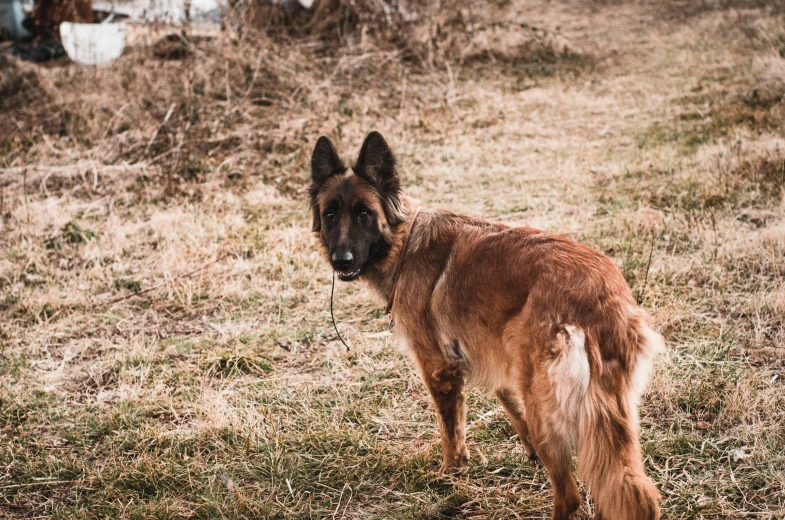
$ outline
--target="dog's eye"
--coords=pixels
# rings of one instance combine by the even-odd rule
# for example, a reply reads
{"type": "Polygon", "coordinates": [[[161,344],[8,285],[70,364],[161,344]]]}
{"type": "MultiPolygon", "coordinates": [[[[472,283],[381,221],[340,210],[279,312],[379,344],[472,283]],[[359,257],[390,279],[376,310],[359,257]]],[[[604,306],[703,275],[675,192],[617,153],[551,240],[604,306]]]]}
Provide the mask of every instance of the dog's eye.
{"type": "Polygon", "coordinates": [[[331,211],[330,212],[326,212],[324,215],[324,218],[326,222],[333,222],[335,219],[335,213],[331,211]]]}
{"type": "Polygon", "coordinates": [[[366,211],[361,211],[358,216],[359,219],[364,221],[370,218],[370,214],[366,211]]]}

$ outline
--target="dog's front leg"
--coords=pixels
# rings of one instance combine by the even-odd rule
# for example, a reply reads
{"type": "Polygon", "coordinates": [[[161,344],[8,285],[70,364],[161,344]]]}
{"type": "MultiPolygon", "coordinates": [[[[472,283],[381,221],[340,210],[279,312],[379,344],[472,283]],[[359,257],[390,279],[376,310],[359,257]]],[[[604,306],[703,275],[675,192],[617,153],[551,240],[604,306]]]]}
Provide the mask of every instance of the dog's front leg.
{"type": "Polygon", "coordinates": [[[463,470],[468,464],[469,455],[466,445],[466,399],[463,391],[466,368],[464,363],[460,361],[446,361],[436,354],[434,357],[418,355],[418,360],[421,365],[421,372],[425,383],[435,403],[440,429],[443,452],[443,462],[440,468],[440,472],[457,472],[463,470]]]}

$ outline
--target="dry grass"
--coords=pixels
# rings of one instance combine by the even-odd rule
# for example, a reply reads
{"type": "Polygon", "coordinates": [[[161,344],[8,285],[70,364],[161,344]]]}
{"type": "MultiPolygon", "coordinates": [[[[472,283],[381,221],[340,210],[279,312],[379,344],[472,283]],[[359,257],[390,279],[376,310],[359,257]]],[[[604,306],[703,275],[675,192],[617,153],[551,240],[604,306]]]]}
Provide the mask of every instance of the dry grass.
{"type": "Polygon", "coordinates": [[[345,353],[328,322],[329,273],[310,234],[305,191],[309,152],[318,134],[327,133],[353,155],[367,130],[380,129],[399,152],[407,191],[436,205],[509,222],[528,223],[583,241],[612,255],[668,340],[670,354],[659,360],[641,411],[646,466],[664,495],[665,518],[782,518],[785,514],[785,210],[785,19],[782,11],[764,3],[704,2],[688,10],[683,3],[508,3],[451,17],[433,15],[412,30],[428,33],[419,62],[395,41],[374,41],[352,31],[331,50],[307,37],[239,33],[137,46],[111,67],[32,66],[0,58],[0,282],[0,518],[548,518],[552,499],[546,473],[528,463],[496,401],[480,392],[470,395],[469,440],[472,459],[467,475],[450,479],[436,474],[439,451],[435,420],[425,389],[388,340],[383,308],[358,285],[338,285],[336,303],[339,326],[354,349],[345,353]]]}

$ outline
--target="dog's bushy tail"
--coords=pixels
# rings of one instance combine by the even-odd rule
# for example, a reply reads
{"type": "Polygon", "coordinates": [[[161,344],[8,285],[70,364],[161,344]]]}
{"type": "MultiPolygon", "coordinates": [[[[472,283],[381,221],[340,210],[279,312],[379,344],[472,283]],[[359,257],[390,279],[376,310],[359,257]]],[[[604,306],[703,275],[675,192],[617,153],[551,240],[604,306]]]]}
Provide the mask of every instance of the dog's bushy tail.
{"type": "Polygon", "coordinates": [[[589,386],[581,414],[578,457],[578,473],[589,486],[595,503],[598,520],[658,520],[660,516],[659,502],[660,495],[653,483],[644,472],[638,435],[637,400],[648,378],[652,359],[657,352],[664,348],[662,338],[641,321],[636,323],[635,332],[629,336],[637,344],[628,346],[627,352],[637,352],[634,366],[624,379],[620,395],[612,395],[602,389],[598,381],[593,381],[589,386]]]}

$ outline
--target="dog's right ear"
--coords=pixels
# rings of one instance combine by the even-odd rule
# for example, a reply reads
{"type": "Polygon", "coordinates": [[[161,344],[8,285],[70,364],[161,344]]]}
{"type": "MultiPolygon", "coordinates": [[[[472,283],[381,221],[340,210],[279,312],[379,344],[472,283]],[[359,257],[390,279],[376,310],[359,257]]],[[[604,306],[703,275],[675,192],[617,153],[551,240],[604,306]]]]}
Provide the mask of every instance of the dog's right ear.
{"type": "Polygon", "coordinates": [[[331,141],[325,136],[321,136],[316,143],[312,156],[311,163],[311,173],[312,183],[320,187],[330,176],[342,173],[348,168],[341,159],[331,141]]]}
{"type": "Polygon", "coordinates": [[[311,183],[309,192],[313,219],[312,231],[317,232],[321,230],[321,218],[317,204],[317,196],[325,181],[334,175],[340,174],[346,171],[347,167],[341,159],[331,141],[325,136],[321,136],[316,143],[312,156],[311,163],[311,183]]]}

